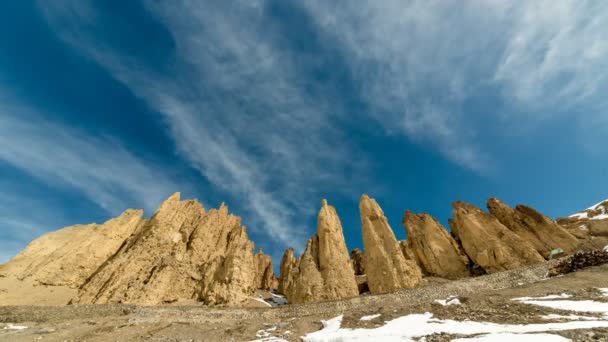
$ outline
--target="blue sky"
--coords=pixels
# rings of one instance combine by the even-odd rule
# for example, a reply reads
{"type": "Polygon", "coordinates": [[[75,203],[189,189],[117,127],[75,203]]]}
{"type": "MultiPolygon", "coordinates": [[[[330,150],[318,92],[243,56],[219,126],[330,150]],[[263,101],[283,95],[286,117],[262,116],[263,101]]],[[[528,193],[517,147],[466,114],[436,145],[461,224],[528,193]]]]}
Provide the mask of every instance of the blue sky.
{"type": "Polygon", "coordinates": [[[360,195],[366,192],[380,203],[399,238],[405,236],[400,222],[404,209],[430,213],[445,224],[451,215],[450,202],[459,199],[484,207],[486,198],[497,196],[512,205],[524,202],[553,217],[568,215],[606,198],[608,110],[608,3],[599,1],[448,1],[335,0],[136,1],[53,0],[0,2],[0,248],[0,261],[5,261],[42,233],[72,224],[104,221],[128,208],[144,208],[148,217],[167,196],[179,190],[184,198],[198,198],[208,209],[226,201],[232,212],[241,216],[253,240],[277,260],[289,244],[300,249],[316,227],[316,214],[323,197],[338,208],[349,248],[362,246],[357,203],[360,195]]]}

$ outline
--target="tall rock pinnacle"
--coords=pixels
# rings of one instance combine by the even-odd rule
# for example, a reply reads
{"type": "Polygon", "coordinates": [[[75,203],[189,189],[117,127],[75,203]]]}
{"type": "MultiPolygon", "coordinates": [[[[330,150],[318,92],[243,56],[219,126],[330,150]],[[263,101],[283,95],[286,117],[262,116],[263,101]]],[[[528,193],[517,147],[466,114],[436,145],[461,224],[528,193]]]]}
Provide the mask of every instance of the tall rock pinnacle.
{"type": "MultiPolygon", "coordinates": [[[[290,303],[302,303],[323,300],[339,299],[357,296],[359,293],[353,270],[350,265],[349,254],[345,242],[341,222],[334,207],[328,205],[324,199],[318,215],[317,232],[308,242],[305,250],[299,261],[298,269],[293,288],[285,290],[290,303]]],[[[281,274],[282,280],[285,275],[281,274]]]]}
{"type": "Polygon", "coordinates": [[[363,256],[364,266],[368,281],[370,291],[372,294],[390,292],[402,288],[409,288],[414,287],[420,283],[422,278],[421,272],[418,266],[412,261],[406,260],[401,250],[393,232],[382,210],[375,200],[364,194],[361,198],[359,203],[363,237],[364,252],[363,256]]]}

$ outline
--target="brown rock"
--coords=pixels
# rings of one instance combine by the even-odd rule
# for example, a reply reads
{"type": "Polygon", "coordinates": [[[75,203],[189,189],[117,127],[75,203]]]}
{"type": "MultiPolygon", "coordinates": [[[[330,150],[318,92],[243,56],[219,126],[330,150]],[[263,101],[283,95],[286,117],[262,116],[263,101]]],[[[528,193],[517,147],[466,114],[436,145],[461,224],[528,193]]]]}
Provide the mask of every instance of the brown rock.
{"type": "Polygon", "coordinates": [[[364,250],[363,258],[370,292],[373,294],[391,292],[399,289],[414,287],[420,283],[422,278],[421,272],[418,266],[412,261],[406,260],[401,250],[393,232],[381,208],[375,201],[364,194],[361,198],[359,203],[362,226],[364,250]]]}
{"type": "Polygon", "coordinates": [[[456,200],[453,204],[453,218],[450,222],[452,231],[459,239],[466,253],[470,259],[480,266],[488,273],[492,273],[512,269],[544,261],[544,259],[529,242],[521,238],[503,225],[494,217],[471,205],[456,200]]]}
{"type": "Polygon", "coordinates": [[[23,280],[26,278],[42,284],[78,288],[109,258],[117,252],[121,246],[142,223],[143,211],[129,209],[119,216],[102,224],[77,225],[61,229],[44,235],[33,241],[22,251],[9,262],[0,266],[0,273],[23,280]]]}
{"type": "Polygon", "coordinates": [[[248,239],[247,234],[238,217],[228,214],[228,208],[223,205],[218,209],[212,209],[207,214],[196,200],[180,201],[178,192],[163,203],[156,212],[119,251],[102,266],[81,288],[76,303],[128,303],[152,305],[162,303],[181,301],[198,300],[208,304],[238,304],[247,300],[254,290],[255,266],[253,252],[253,243],[248,239]]]}
{"type": "Polygon", "coordinates": [[[608,218],[604,218],[608,212],[608,201],[604,201],[592,207],[566,218],[558,218],[557,223],[563,227],[571,234],[577,238],[581,244],[578,249],[588,251],[597,249],[601,249],[608,244],[608,218]]]}
{"type": "Polygon", "coordinates": [[[363,264],[363,255],[360,249],[356,248],[352,250],[350,254],[351,258],[351,262],[355,275],[361,275],[365,274],[365,270],[363,264]]]}
{"type": "Polygon", "coordinates": [[[260,248],[258,252],[255,256],[256,272],[254,282],[254,286],[258,289],[269,290],[273,288],[273,283],[275,279],[273,269],[272,261],[270,256],[263,253],[263,250],[260,248]]]}
{"type": "Polygon", "coordinates": [[[443,226],[431,216],[427,214],[414,214],[408,210],[405,213],[402,223],[405,228],[407,235],[405,242],[407,245],[406,251],[410,250],[424,273],[428,275],[450,279],[456,279],[470,276],[470,274],[467,266],[469,263],[468,257],[461,253],[455,240],[451,237],[443,226]]]}
{"type": "Polygon", "coordinates": [[[297,266],[299,262],[294,256],[294,252],[292,247],[289,247],[284,253],[281,260],[279,281],[278,288],[278,292],[286,295],[287,291],[292,287],[294,279],[294,273],[297,273],[297,266]]]}
{"type": "Polygon", "coordinates": [[[533,245],[538,252],[547,259],[552,250],[560,248],[567,254],[573,253],[577,248],[579,243],[575,237],[554,221],[546,216],[527,206],[518,205],[514,210],[496,198],[490,198],[486,204],[491,214],[495,217],[505,226],[515,233],[520,237],[533,245]]]}
{"type": "Polygon", "coordinates": [[[324,199],[318,217],[317,232],[308,242],[305,250],[299,262],[298,272],[295,277],[293,286],[286,291],[286,295],[290,303],[304,303],[316,301],[346,298],[358,296],[358,289],[353,270],[350,266],[350,262],[343,234],[341,223],[334,207],[328,205],[324,199]]]}

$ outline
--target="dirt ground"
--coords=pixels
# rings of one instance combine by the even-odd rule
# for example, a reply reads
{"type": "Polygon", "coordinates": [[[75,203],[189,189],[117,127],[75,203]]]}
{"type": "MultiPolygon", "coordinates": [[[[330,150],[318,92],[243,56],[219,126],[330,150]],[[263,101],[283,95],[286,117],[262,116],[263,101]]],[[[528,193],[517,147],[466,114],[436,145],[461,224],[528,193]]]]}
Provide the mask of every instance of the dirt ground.
{"type": "MultiPolygon", "coordinates": [[[[320,321],[344,314],[342,327],[376,327],[391,319],[409,314],[431,312],[438,319],[469,320],[502,323],[548,323],[539,316],[554,313],[564,315],[572,313],[553,309],[521,304],[511,298],[566,293],[574,295],[577,300],[586,299],[608,302],[608,298],[598,292],[597,287],[608,287],[608,265],[594,267],[554,278],[545,279],[547,265],[541,265],[526,269],[506,272],[445,283],[430,282],[428,286],[384,295],[364,296],[347,300],[301,305],[293,305],[274,308],[213,308],[198,306],[171,306],[141,307],[125,305],[13,306],[0,307],[0,340],[7,341],[248,341],[270,336],[278,337],[291,341],[299,341],[301,336],[323,328],[320,321]],[[434,301],[457,295],[462,305],[442,306],[434,301]],[[377,318],[367,321],[360,321],[361,316],[379,314],[377,318]],[[15,325],[28,327],[17,331],[15,325]]],[[[576,341],[608,341],[608,329],[553,332],[576,341]]],[[[447,341],[456,336],[444,335],[426,336],[426,341],[447,341]]],[[[555,323],[564,321],[556,318],[555,323]]]]}

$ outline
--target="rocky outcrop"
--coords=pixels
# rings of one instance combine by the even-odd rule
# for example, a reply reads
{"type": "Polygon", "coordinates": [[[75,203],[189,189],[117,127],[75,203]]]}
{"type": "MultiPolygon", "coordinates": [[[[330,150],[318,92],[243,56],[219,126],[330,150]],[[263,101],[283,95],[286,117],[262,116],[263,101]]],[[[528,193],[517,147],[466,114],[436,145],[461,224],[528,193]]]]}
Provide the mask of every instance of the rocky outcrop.
{"type": "Polygon", "coordinates": [[[363,265],[363,255],[360,249],[356,248],[351,251],[350,255],[351,259],[351,262],[355,275],[364,275],[365,273],[365,269],[363,265]]]}
{"type": "Polygon", "coordinates": [[[554,221],[542,214],[532,208],[522,205],[518,205],[513,209],[501,201],[495,198],[490,198],[486,204],[491,214],[495,217],[505,226],[515,233],[521,238],[532,244],[537,251],[547,259],[552,250],[559,248],[563,250],[566,254],[572,254],[577,248],[579,243],[575,237],[554,221]]]}
{"type": "Polygon", "coordinates": [[[286,295],[288,289],[291,289],[293,284],[295,275],[298,271],[297,267],[299,262],[294,256],[294,251],[292,247],[289,247],[284,253],[281,260],[280,269],[280,273],[278,281],[278,292],[286,295]]]}
{"type": "Polygon", "coordinates": [[[580,251],[570,256],[561,259],[549,269],[548,274],[551,277],[565,274],[589,267],[602,265],[608,263],[608,250],[596,250],[592,251],[580,251]]]}
{"type": "Polygon", "coordinates": [[[601,249],[608,244],[608,201],[604,201],[578,213],[565,218],[558,218],[556,222],[578,239],[580,243],[579,250],[590,250],[601,249]]]}
{"type": "Polygon", "coordinates": [[[406,260],[401,250],[393,232],[382,210],[376,201],[364,194],[361,198],[359,204],[362,227],[364,251],[363,259],[366,272],[369,289],[372,294],[389,292],[404,288],[409,288],[414,287],[420,283],[422,278],[421,272],[418,266],[412,261],[406,260]]]}
{"type": "Polygon", "coordinates": [[[459,239],[466,253],[472,261],[481,267],[488,273],[492,273],[516,268],[544,261],[544,259],[531,244],[507,228],[494,217],[471,205],[456,200],[453,204],[453,219],[449,221],[452,231],[459,239]]]}
{"type": "Polygon", "coordinates": [[[405,242],[408,248],[404,248],[404,254],[411,252],[420,268],[427,275],[450,279],[456,279],[470,276],[468,268],[469,261],[467,256],[461,253],[455,240],[450,236],[445,228],[431,216],[427,214],[415,214],[408,210],[406,210],[402,223],[405,228],[407,235],[405,242]]]}
{"type": "Polygon", "coordinates": [[[341,223],[334,207],[328,205],[324,199],[318,217],[317,232],[307,243],[306,249],[300,259],[297,272],[295,276],[293,286],[287,288],[285,293],[290,303],[301,303],[355,297],[359,293],[353,270],[350,265],[349,257],[345,242],[341,223]]]}
{"type": "Polygon", "coordinates": [[[258,289],[269,290],[273,289],[273,284],[275,279],[273,269],[272,261],[270,256],[263,253],[263,250],[260,248],[258,252],[255,256],[255,260],[256,270],[254,281],[254,287],[258,289]]]}
{"type": "Polygon", "coordinates": [[[226,205],[206,212],[196,200],[180,201],[180,194],[176,193],[163,203],[150,219],[141,226],[133,237],[84,284],[74,302],[83,304],[90,303],[132,303],[149,305],[181,301],[201,301],[207,304],[238,304],[244,302],[254,292],[255,265],[253,251],[253,244],[248,238],[245,227],[241,226],[240,218],[229,214],[226,205]]]}
{"type": "Polygon", "coordinates": [[[27,278],[41,284],[78,288],[109,258],[116,253],[125,242],[136,230],[142,223],[143,211],[129,209],[119,216],[102,224],[77,225],[61,229],[44,235],[33,241],[21,252],[6,264],[0,266],[0,274],[7,276],[13,276],[22,280],[27,278]]]}

